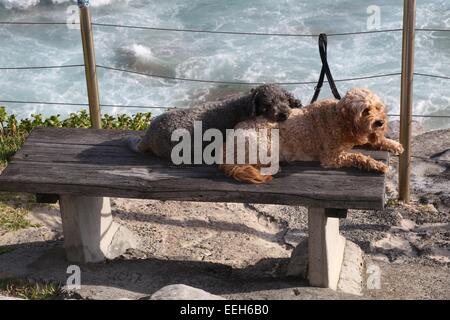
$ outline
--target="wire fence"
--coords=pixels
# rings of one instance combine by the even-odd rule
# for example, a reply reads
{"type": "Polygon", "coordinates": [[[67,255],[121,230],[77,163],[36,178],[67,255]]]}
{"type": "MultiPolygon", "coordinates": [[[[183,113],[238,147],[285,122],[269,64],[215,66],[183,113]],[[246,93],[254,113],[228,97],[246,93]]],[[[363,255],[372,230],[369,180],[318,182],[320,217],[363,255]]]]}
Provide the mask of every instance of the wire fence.
{"type": "MultiPolygon", "coordinates": [[[[156,31],[212,34],[229,35],[292,37],[308,37],[312,38],[320,36],[319,34],[301,33],[278,33],[256,32],[228,31],[173,28],[168,28],[105,23],[93,22],[92,25],[98,27],[111,28],[134,29],[156,31]]],[[[239,80],[232,80],[228,81],[222,80],[198,79],[146,73],[112,66],[96,65],[97,68],[112,71],[168,80],[214,84],[237,85],[259,85],[267,83],[265,82],[251,82],[239,80]]],[[[6,100],[0,100],[0,103],[27,104],[55,105],[78,106],[87,107],[87,103],[60,102],[40,101],[6,100]]],[[[0,67],[0,70],[28,70],[69,68],[84,67],[84,64],[74,64],[70,65],[30,66],[0,67]]],[[[24,21],[0,21],[0,25],[26,26],[31,25],[54,26],[67,26],[68,22],[46,22],[24,21]]],[[[327,33],[327,36],[343,36],[399,32],[404,29],[398,28],[393,28],[391,29],[373,30],[349,32],[327,33]]],[[[336,79],[335,82],[346,82],[379,78],[401,76],[400,72],[336,79]]],[[[138,105],[101,104],[102,107],[134,108],[151,109],[166,109],[170,107],[138,105]]],[[[269,82],[278,85],[316,85],[316,81],[287,81],[285,82],[269,82]]],[[[445,80],[450,80],[449,76],[438,75],[423,73],[413,73],[417,76],[427,77],[445,80]]],[[[450,32],[450,29],[430,28],[416,28],[416,31],[423,32],[450,32]]],[[[424,115],[414,114],[413,117],[422,118],[450,118],[450,115],[424,115]]],[[[399,114],[390,114],[390,116],[399,117],[399,114]]],[[[70,24],[78,25],[77,21],[70,24]]]]}
{"type": "MultiPolygon", "coordinates": [[[[194,33],[221,34],[235,35],[264,36],[289,37],[318,37],[320,34],[304,33],[281,33],[259,32],[232,31],[210,30],[176,28],[169,28],[146,26],[142,26],[119,24],[92,22],[92,26],[104,27],[128,29],[133,29],[157,31],[175,32],[194,33]]],[[[77,22],[45,22],[23,21],[0,21],[0,25],[26,25],[65,26],[69,24],[78,25],[80,24],[77,22]]],[[[372,34],[392,32],[400,32],[404,30],[401,28],[392,28],[390,29],[378,29],[362,31],[330,33],[327,33],[327,36],[340,36],[357,35],[372,34]]],[[[438,28],[416,28],[415,30],[419,32],[450,32],[450,29],[438,28]]]]}
{"type": "MultiPolygon", "coordinates": [[[[263,36],[288,37],[318,37],[320,34],[300,33],[277,33],[255,32],[230,31],[208,30],[191,29],[171,28],[167,28],[144,26],[138,26],[118,24],[98,23],[93,22],[92,25],[102,27],[111,27],[115,28],[136,29],[144,30],[161,31],[180,32],[189,33],[199,33],[218,34],[222,35],[226,34],[228,35],[263,36]]],[[[344,36],[348,35],[369,34],[388,32],[397,32],[403,30],[398,28],[396,29],[373,30],[365,31],[348,32],[336,33],[327,33],[327,36],[344,36]]]]}
{"type": "MultiPolygon", "coordinates": [[[[142,30],[168,32],[192,33],[224,35],[256,36],[275,37],[300,37],[311,38],[318,37],[320,34],[298,33],[278,33],[256,32],[229,31],[169,28],[103,23],[93,22],[92,26],[107,28],[116,28],[142,30]]],[[[265,82],[250,82],[238,80],[227,81],[217,80],[199,79],[152,74],[110,66],[96,65],[100,69],[168,80],[215,84],[238,85],[258,85],[265,84],[265,82]]],[[[86,103],[61,102],[41,101],[11,100],[0,100],[0,103],[50,105],[79,106],[86,107],[90,105],[86,103]]],[[[0,70],[24,70],[55,69],[85,67],[83,64],[72,64],[70,65],[26,66],[4,67],[0,67],[0,70]]],[[[326,33],[328,37],[387,33],[396,33],[404,30],[400,28],[375,30],[350,32],[326,33]]],[[[54,26],[67,26],[68,22],[34,22],[12,21],[0,21],[0,25],[23,26],[31,25],[54,26]]],[[[388,77],[400,76],[401,72],[390,73],[339,79],[334,80],[337,82],[345,82],[388,77]]],[[[167,109],[170,107],[165,107],[137,105],[101,104],[101,107],[135,108],[148,109],[167,109]]],[[[317,81],[289,81],[285,82],[275,82],[272,84],[283,85],[315,85],[317,81]]],[[[415,72],[415,76],[427,77],[444,80],[450,80],[450,76],[437,75],[415,72]]],[[[450,32],[450,29],[430,28],[415,28],[419,32],[450,32]]],[[[412,117],[423,118],[450,118],[450,115],[425,115],[413,114],[412,117]]],[[[450,163],[450,161],[423,157],[413,155],[412,158],[420,159],[426,161],[450,163]]],[[[399,114],[387,114],[390,116],[399,117],[399,114]]],[[[71,24],[78,25],[77,21],[71,24]]]]}

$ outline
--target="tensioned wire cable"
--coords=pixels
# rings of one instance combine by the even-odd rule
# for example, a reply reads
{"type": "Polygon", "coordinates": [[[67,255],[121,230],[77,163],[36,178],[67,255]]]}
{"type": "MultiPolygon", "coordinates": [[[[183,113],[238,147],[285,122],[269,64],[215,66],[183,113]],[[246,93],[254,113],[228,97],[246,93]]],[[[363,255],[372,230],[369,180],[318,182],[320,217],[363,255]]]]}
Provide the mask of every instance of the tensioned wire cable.
{"type": "MultiPolygon", "coordinates": [[[[316,37],[320,34],[282,33],[255,32],[233,31],[228,31],[208,30],[194,29],[172,28],[168,28],[145,26],[106,23],[92,22],[93,26],[121,28],[136,29],[160,31],[182,32],[199,33],[221,34],[240,35],[265,36],[275,36],[298,37],[316,37]]],[[[27,21],[0,21],[0,25],[53,25],[57,26],[74,24],[78,26],[79,22],[49,22],[27,21]]],[[[393,28],[391,29],[371,30],[363,31],[347,32],[327,33],[328,36],[342,36],[351,35],[370,34],[394,32],[398,32],[404,30],[401,28],[393,28]]],[[[430,32],[450,32],[450,29],[438,28],[416,28],[415,31],[430,32]]]]}
{"type": "Polygon", "coordinates": [[[72,65],[62,65],[42,66],[31,66],[11,67],[0,67],[0,70],[25,70],[44,69],[52,69],[65,68],[84,67],[84,65],[82,64],[76,64],[72,65]]]}
{"type": "MultiPolygon", "coordinates": [[[[0,100],[0,103],[28,104],[56,105],[80,106],[84,106],[86,107],[90,105],[87,103],[82,103],[60,102],[36,101],[14,100],[0,100]]],[[[101,107],[105,107],[130,108],[156,109],[171,109],[177,107],[162,107],[156,106],[134,105],[110,104],[100,104],[101,107]]],[[[450,118],[450,115],[423,115],[413,114],[412,117],[433,118],[450,118]]],[[[388,114],[388,116],[399,117],[399,114],[388,114]]]]}
{"type": "MultiPolygon", "coordinates": [[[[160,78],[168,80],[172,80],[192,82],[197,82],[219,84],[242,85],[260,85],[268,83],[278,85],[305,85],[316,84],[316,81],[303,81],[281,82],[249,82],[237,80],[235,81],[230,81],[198,79],[179,77],[168,76],[155,74],[151,74],[125,69],[100,65],[97,65],[97,68],[122,72],[127,73],[134,74],[151,77],[160,78]]],[[[336,82],[340,82],[360,80],[401,75],[401,73],[388,73],[390,74],[385,74],[366,76],[352,78],[340,79],[335,80],[336,82]]]]}

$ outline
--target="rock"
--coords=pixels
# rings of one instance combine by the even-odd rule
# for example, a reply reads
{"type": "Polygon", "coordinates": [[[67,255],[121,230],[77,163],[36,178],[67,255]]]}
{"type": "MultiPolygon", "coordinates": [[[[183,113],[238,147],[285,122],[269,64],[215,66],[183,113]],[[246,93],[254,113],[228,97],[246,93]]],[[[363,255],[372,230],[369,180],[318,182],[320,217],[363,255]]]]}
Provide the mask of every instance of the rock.
{"type": "MultiPolygon", "coordinates": [[[[400,125],[400,121],[398,120],[393,120],[395,121],[390,121],[388,127],[388,132],[386,136],[392,139],[397,140],[399,139],[400,125]]],[[[412,137],[422,134],[425,130],[421,123],[413,120],[412,123],[412,137]]]]}
{"type": "Polygon", "coordinates": [[[364,254],[359,246],[352,242],[347,240],[344,251],[344,256],[339,280],[338,284],[337,289],[343,292],[356,295],[362,295],[363,285],[364,256],[364,254]]]}
{"type": "Polygon", "coordinates": [[[393,260],[397,259],[399,256],[416,257],[417,255],[414,249],[411,245],[409,241],[397,235],[387,234],[387,236],[377,241],[371,242],[371,248],[373,252],[385,254],[393,260]]]}
{"type": "Polygon", "coordinates": [[[450,231],[450,223],[429,223],[418,226],[413,230],[416,232],[420,232],[435,231],[433,232],[440,231],[450,231]]]}
{"type": "Polygon", "coordinates": [[[284,237],[284,242],[288,245],[295,247],[301,242],[307,238],[308,234],[306,231],[297,229],[288,229],[285,234],[284,237]]]}
{"type": "Polygon", "coordinates": [[[121,47],[117,52],[117,57],[120,64],[132,69],[136,71],[164,76],[172,77],[176,76],[176,72],[173,66],[166,61],[159,58],[154,55],[149,47],[143,45],[137,44],[133,44],[129,46],[121,47]]]}
{"type": "Polygon", "coordinates": [[[439,161],[450,161],[450,149],[446,149],[446,150],[436,153],[430,157],[431,159],[439,161]]]}
{"type": "Polygon", "coordinates": [[[446,129],[442,130],[435,130],[426,132],[415,137],[412,142],[412,150],[414,155],[429,157],[433,157],[437,158],[442,156],[443,158],[446,156],[446,152],[444,152],[450,148],[450,129],[446,129]]]}
{"type": "Polygon", "coordinates": [[[422,207],[423,211],[431,214],[437,214],[439,213],[437,209],[435,208],[433,204],[427,204],[422,207]]]}
{"type": "Polygon", "coordinates": [[[382,254],[376,254],[371,256],[371,260],[378,262],[380,262],[389,263],[389,259],[386,255],[382,254]]]}
{"type": "Polygon", "coordinates": [[[400,227],[407,231],[412,230],[415,226],[416,225],[414,221],[407,219],[402,219],[400,222],[400,227]]]}
{"type": "Polygon", "coordinates": [[[450,262],[450,249],[446,248],[442,248],[434,247],[432,248],[431,249],[431,253],[428,257],[428,258],[436,261],[437,262],[445,264],[449,264],[450,262]]]}
{"type": "Polygon", "coordinates": [[[223,297],[212,294],[200,289],[192,287],[182,284],[175,284],[173,285],[169,285],[162,288],[153,294],[150,298],[150,300],[226,300],[223,297]]]}
{"type": "Polygon", "coordinates": [[[298,244],[292,252],[290,260],[287,269],[286,276],[296,276],[307,280],[308,260],[308,239],[306,238],[298,244]]]}
{"type": "Polygon", "coordinates": [[[415,228],[416,224],[415,222],[409,219],[402,219],[399,223],[399,225],[391,228],[391,231],[402,231],[406,232],[410,231],[415,228]]]}
{"type": "MultiPolygon", "coordinates": [[[[355,295],[362,295],[363,283],[364,256],[362,251],[358,245],[350,241],[346,240],[342,265],[339,279],[337,289],[342,292],[355,295]]],[[[307,280],[308,262],[308,239],[304,239],[293,251],[287,269],[287,276],[296,276],[307,280]]]]}
{"type": "Polygon", "coordinates": [[[114,235],[112,240],[108,248],[108,251],[106,255],[108,259],[113,259],[120,256],[125,253],[128,249],[132,248],[138,249],[140,246],[140,241],[138,237],[131,231],[127,228],[121,225],[118,225],[118,229],[114,235]]]}

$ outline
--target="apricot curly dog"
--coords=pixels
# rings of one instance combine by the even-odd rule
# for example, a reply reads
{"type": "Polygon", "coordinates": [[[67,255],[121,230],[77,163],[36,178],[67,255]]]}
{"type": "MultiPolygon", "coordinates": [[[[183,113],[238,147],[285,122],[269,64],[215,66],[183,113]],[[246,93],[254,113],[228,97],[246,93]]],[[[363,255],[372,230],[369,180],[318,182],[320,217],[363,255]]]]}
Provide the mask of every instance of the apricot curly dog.
{"type": "MultiPolygon", "coordinates": [[[[400,143],[384,137],[387,127],[387,118],[384,105],[380,98],[368,89],[354,88],[347,92],[341,100],[330,99],[318,101],[306,107],[299,109],[293,109],[288,119],[283,122],[273,122],[261,117],[239,123],[234,129],[252,129],[253,134],[257,135],[259,129],[279,129],[279,162],[303,161],[319,161],[324,168],[331,168],[354,167],[364,170],[384,173],[388,171],[388,166],[382,162],[360,153],[349,151],[355,146],[368,144],[374,149],[390,151],[395,154],[400,154],[404,151],[400,143]]],[[[272,175],[262,175],[260,171],[261,166],[258,159],[258,163],[250,164],[222,164],[218,167],[228,176],[240,181],[251,183],[262,183],[271,181],[272,175]]],[[[270,137],[266,138],[270,147],[270,137]]]]}

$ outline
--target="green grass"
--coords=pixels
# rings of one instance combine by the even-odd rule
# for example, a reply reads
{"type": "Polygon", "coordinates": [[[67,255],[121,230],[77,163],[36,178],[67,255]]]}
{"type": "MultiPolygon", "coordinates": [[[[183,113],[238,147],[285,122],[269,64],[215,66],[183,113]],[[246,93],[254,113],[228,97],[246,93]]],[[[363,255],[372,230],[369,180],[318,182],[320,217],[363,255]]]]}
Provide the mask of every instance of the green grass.
{"type": "Polygon", "coordinates": [[[60,298],[61,294],[61,286],[57,284],[53,283],[32,282],[19,279],[2,279],[0,282],[0,294],[2,295],[19,298],[33,300],[49,300],[56,299],[60,298]]]}
{"type": "Polygon", "coordinates": [[[33,227],[37,227],[40,225],[33,224],[27,219],[28,211],[27,209],[18,207],[17,208],[6,203],[0,202],[0,229],[10,231],[14,231],[25,228],[33,227]]]}
{"type": "Polygon", "coordinates": [[[25,228],[34,227],[39,227],[40,225],[31,223],[27,218],[28,213],[35,201],[33,195],[17,193],[4,192],[0,192],[0,230],[13,231],[25,228]]]}
{"type": "Polygon", "coordinates": [[[4,135],[0,135],[0,168],[5,167],[10,158],[19,150],[23,143],[25,139],[23,134],[18,134],[14,135],[10,135],[6,136],[4,135]]]}

